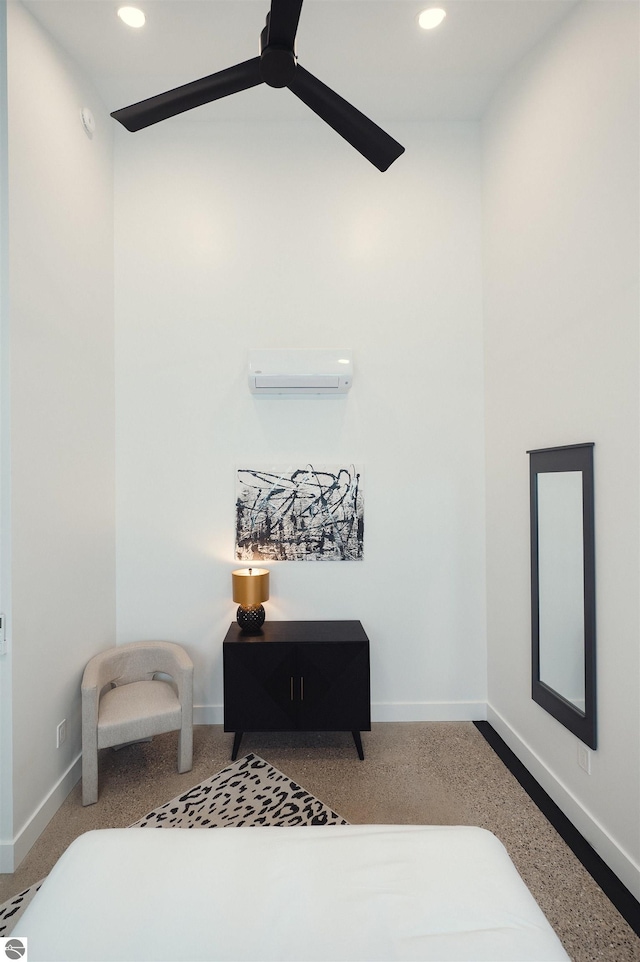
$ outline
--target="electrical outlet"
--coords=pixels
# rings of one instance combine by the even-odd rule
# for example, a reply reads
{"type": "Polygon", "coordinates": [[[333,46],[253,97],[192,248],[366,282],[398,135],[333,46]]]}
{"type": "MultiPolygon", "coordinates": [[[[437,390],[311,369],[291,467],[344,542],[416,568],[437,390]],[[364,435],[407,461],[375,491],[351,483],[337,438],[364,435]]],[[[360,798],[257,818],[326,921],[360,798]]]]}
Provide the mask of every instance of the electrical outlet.
{"type": "Polygon", "coordinates": [[[589,749],[586,745],[579,743],[578,746],[578,764],[587,774],[591,774],[591,753],[589,749]]]}
{"type": "Polygon", "coordinates": [[[66,719],[63,719],[57,727],[56,742],[56,746],[59,748],[65,742],[67,733],[67,726],[66,719]]]}

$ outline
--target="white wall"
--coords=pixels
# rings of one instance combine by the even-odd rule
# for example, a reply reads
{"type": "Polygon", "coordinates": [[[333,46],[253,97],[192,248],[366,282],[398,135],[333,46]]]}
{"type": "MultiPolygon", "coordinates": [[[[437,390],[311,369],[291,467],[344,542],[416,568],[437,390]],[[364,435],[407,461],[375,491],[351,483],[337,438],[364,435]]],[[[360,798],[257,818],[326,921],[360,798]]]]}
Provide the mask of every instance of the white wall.
{"type": "MultiPolygon", "coordinates": [[[[0,610],[4,614],[9,606],[11,581],[9,536],[10,532],[10,426],[8,280],[8,170],[6,37],[6,1],[0,0],[0,610]]],[[[11,725],[12,709],[11,664],[10,654],[0,654],[0,870],[2,870],[2,853],[5,839],[13,839],[12,767],[11,725]]]]}
{"type": "Polygon", "coordinates": [[[11,462],[2,469],[11,472],[10,532],[11,574],[10,597],[6,598],[12,654],[13,718],[2,708],[2,756],[9,741],[13,750],[13,824],[2,840],[5,871],[14,855],[18,862],[77,778],[81,738],[79,685],[84,665],[91,655],[115,640],[114,556],[114,436],[112,126],[97,95],[19,3],[8,5],[10,383],[11,462]],[[88,105],[96,116],[97,128],[92,140],[85,134],[78,111],[88,105]],[[56,725],[67,719],[67,742],[56,750],[56,725]]]}
{"type": "Polygon", "coordinates": [[[506,79],[484,124],[484,235],[489,719],[635,895],[640,896],[640,809],[638,543],[639,502],[638,211],[638,4],[612,1],[579,4],[554,34],[506,79]],[[531,700],[528,465],[527,448],[595,441],[598,739],[589,776],[577,764],[577,739],[531,700]]]}
{"type": "Polygon", "coordinates": [[[483,718],[486,695],[484,587],[484,498],[479,156],[477,127],[472,124],[399,125],[391,131],[408,150],[386,174],[380,173],[315,118],[298,123],[204,124],[187,120],[171,121],[135,135],[120,131],[116,141],[116,300],[118,641],[158,636],[183,643],[196,662],[196,720],[222,721],[221,641],[236,612],[231,597],[234,544],[235,468],[244,465],[356,462],[365,468],[365,561],[273,564],[268,619],[361,619],[372,641],[372,709],[375,719],[483,718]],[[336,347],[354,349],[355,383],[346,400],[263,400],[248,394],[246,362],[251,347],[336,347]]]}

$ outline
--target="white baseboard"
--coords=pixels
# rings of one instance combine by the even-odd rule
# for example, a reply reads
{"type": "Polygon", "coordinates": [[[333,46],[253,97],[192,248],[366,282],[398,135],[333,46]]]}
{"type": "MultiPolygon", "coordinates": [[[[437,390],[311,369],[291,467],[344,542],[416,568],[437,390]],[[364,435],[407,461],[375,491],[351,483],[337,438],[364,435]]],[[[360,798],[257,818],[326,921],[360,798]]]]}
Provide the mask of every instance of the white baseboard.
{"type": "Polygon", "coordinates": [[[372,722],[467,721],[486,720],[486,702],[481,702],[389,702],[385,703],[371,703],[372,722]]]}
{"type": "Polygon", "coordinates": [[[538,783],[559,807],[563,813],[632,894],[636,899],[640,899],[640,865],[625,851],[620,847],[601,824],[579,801],[572,793],[547,767],[535,752],[492,706],[487,705],[487,720],[538,783]]]}
{"type": "Polygon", "coordinates": [[[5,874],[15,871],[75,785],[81,777],[81,755],[78,755],[32,815],[22,827],[11,842],[3,842],[0,848],[0,871],[5,874]]]}
{"type": "Polygon", "coordinates": [[[194,725],[212,725],[223,724],[223,709],[222,705],[195,705],[193,721],[194,725]]]}
{"type": "Polygon", "coordinates": [[[0,841],[0,874],[6,874],[14,872],[14,847],[12,842],[0,841]]]}
{"type": "MultiPolygon", "coordinates": [[[[371,712],[373,722],[455,721],[465,721],[486,720],[487,707],[485,702],[389,702],[387,703],[372,703],[371,712]]],[[[194,725],[223,724],[223,707],[219,705],[200,705],[194,707],[194,725]]]]}

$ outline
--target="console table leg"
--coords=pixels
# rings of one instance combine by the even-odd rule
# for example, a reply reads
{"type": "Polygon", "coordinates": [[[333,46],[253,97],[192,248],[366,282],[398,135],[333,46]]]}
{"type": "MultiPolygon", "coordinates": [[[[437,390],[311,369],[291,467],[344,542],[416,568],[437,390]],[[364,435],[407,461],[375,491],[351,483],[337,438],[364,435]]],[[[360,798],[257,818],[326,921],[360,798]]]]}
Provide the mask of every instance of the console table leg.
{"type": "Polygon", "coordinates": [[[352,733],[358,754],[360,760],[364,760],[364,754],[361,737],[361,733],[357,730],[353,730],[352,733]]]}
{"type": "Polygon", "coordinates": [[[238,752],[243,735],[243,731],[237,731],[234,735],[234,739],[233,744],[231,760],[234,761],[236,760],[238,752]]]}

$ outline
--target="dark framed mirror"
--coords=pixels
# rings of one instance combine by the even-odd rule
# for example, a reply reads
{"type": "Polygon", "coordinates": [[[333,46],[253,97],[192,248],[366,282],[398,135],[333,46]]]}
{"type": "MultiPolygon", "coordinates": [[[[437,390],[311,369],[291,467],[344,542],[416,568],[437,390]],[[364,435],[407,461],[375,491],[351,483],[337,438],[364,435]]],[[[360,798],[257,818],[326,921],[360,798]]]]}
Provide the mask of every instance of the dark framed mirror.
{"type": "Polygon", "coordinates": [[[593,442],[529,451],[530,475],[532,630],[532,699],[592,749],[597,747],[596,712],[595,578],[594,498],[593,442]]]}

